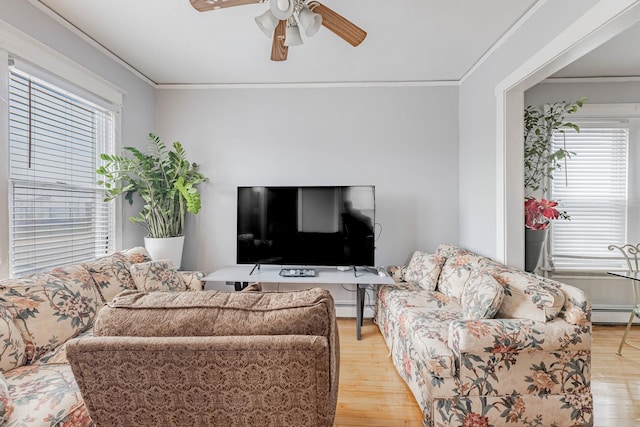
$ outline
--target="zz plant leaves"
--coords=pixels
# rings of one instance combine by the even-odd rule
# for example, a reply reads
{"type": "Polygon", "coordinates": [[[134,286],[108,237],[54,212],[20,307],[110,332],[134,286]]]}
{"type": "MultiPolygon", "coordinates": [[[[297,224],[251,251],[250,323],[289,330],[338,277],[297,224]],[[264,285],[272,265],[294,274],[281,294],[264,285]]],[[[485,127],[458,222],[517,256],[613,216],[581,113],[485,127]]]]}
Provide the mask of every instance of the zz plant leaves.
{"type": "Polygon", "coordinates": [[[142,211],[136,216],[129,218],[131,222],[140,224],[146,228],[149,237],[156,238],[175,237],[183,235],[186,212],[198,214],[201,208],[201,199],[196,185],[206,181],[206,177],[198,171],[199,165],[187,161],[185,150],[179,142],[173,142],[171,151],[155,134],[149,133],[149,153],[145,153],[134,147],[124,147],[125,152],[131,153],[131,157],[118,155],[100,154],[104,164],[95,171],[103,178],[97,182],[105,187],[105,203],[123,195],[129,204],[133,204],[133,195],[137,194],[143,201],[142,211]]]}

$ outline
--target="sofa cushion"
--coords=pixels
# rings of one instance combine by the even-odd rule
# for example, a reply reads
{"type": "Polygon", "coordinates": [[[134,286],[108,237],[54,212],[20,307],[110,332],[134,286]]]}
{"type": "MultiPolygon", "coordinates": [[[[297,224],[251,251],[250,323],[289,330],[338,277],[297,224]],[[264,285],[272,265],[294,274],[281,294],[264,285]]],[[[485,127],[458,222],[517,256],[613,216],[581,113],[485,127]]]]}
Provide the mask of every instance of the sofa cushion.
{"type": "Polygon", "coordinates": [[[415,251],[408,266],[404,275],[406,281],[413,284],[418,284],[426,290],[431,291],[435,290],[438,280],[445,258],[436,254],[430,254],[419,251],[415,251]]]}
{"type": "Polygon", "coordinates": [[[134,282],[138,290],[147,291],[185,291],[186,287],[177,271],[174,268],[173,263],[169,260],[159,260],[155,261],[149,261],[130,265],[130,271],[134,282]]]}
{"type": "Polygon", "coordinates": [[[561,289],[533,274],[507,268],[494,274],[494,278],[503,286],[505,294],[504,300],[496,316],[500,318],[521,318],[544,322],[554,319],[559,313],[563,307],[565,302],[564,294],[561,289]]]}
{"type": "Polygon", "coordinates": [[[0,357],[0,371],[5,372],[22,365],[26,363],[26,346],[21,333],[14,322],[11,314],[5,306],[0,305],[0,341],[3,343],[2,348],[2,353],[0,357]]]}
{"type": "Polygon", "coordinates": [[[27,362],[32,362],[40,356],[54,349],[69,339],[88,329],[93,323],[97,312],[102,305],[99,294],[92,281],[87,283],[88,276],[79,265],[55,269],[50,273],[40,273],[22,278],[0,281],[0,303],[7,307],[23,337],[26,347],[27,362]]]}
{"type": "Polygon", "coordinates": [[[231,292],[213,291],[191,292],[156,292],[128,291],[123,292],[101,310],[94,328],[94,335],[99,336],[215,336],[240,335],[309,335],[328,336],[334,327],[328,312],[334,313],[333,300],[328,290],[313,288],[305,290],[281,292],[231,292]],[[169,310],[172,316],[166,315],[169,310]]]}
{"type": "Polygon", "coordinates": [[[462,313],[462,318],[466,320],[489,318],[493,318],[502,304],[504,296],[504,289],[489,273],[482,270],[474,270],[471,274],[468,282],[463,291],[461,299],[462,313]]]}
{"type": "Polygon", "coordinates": [[[393,340],[391,351],[394,355],[401,354],[413,360],[412,364],[419,364],[421,373],[407,372],[411,365],[395,359],[394,362],[406,377],[428,374],[440,378],[451,377],[455,375],[455,365],[452,351],[447,347],[448,326],[451,321],[460,319],[461,311],[460,305],[446,295],[436,291],[427,291],[419,286],[407,284],[385,285],[380,287],[378,291],[378,298],[391,319],[398,322],[397,329],[398,336],[393,340]]]}
{"type": "Polygon", "coordinates": [[[112,300],[114,296],[124,290],[135,289],[136,287],[129,269],[131,264],[152,261],[145,249],[141,247],[137,247],[131,249],[95,259],[82,264],[89,272],[97,285],[104,302],[108,302],[112,300]]]}
{"type": "Polygon", "coordinates": [[[447,258],[442,268],[438,282],[437,289],[441,292],[455,300],[456,302],[460,303],[464,289],[473,271],[479,269],[486,258],[467,251],[462,250],[447,258]]]}
{"type": "Polygon", "coordinates": [[[6,379],[2,373],[0,373],[0,424],[6,422],[10,417],[14,410],[14,404],[9,392],[9,387],[6,379]]]}
{"type": "Polygon", "coordinates": [[[5,374],[10,394],[15,408],[6,426],[19,426],[42,427],[59,426],[88,427],[93,425],[85,406],[70,367],[68,364],[55,364],[51,365],[22,366],[5,374]]]}

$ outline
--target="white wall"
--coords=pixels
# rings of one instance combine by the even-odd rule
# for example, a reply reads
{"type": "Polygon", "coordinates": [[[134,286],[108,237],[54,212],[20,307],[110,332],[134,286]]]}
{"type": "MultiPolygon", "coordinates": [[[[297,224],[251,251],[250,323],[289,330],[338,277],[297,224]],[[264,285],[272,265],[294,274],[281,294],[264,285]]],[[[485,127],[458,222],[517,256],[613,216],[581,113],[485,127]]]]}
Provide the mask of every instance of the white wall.
{"type": "MultiPolygon", "coordinates": [[[[146,135],[154,129],[154,113],[155,91],[153,87],[76,35],[26,0],[3,0],[0,9],[0,19],[52,48],[72,60],[109,81],[125,91],[121,118],[122,126],[122,145],[144,146],[146,142],[146,135]]],[[[143,244],[143,230],[129,223],[127,217],[135,215],[135,211],[126,205],[124,209],[124,223],[122,247],[125,248],[143,244]]]]}
{"type": "Polygon", "coordinates": [[[271,88],[188,90],[162,89],[157,91],[156,118],[159,133],[166,142],[178,140],[185,146],[189,158],[201,164],[202,170],[211,180],[202,187],[203,209],[198,216],[189,218],[183,263],[185,268],[198,268],[209,272],[236,262],[236,187],[246,185],[338,185],[371,184],[376,186],[376,222],[382,226],[382,232],[376,244],[376,265],[406,263],[414,250],[433,250],[442,241],[458,241],[458,139],[457,86],[441,87],[271,88]]]}

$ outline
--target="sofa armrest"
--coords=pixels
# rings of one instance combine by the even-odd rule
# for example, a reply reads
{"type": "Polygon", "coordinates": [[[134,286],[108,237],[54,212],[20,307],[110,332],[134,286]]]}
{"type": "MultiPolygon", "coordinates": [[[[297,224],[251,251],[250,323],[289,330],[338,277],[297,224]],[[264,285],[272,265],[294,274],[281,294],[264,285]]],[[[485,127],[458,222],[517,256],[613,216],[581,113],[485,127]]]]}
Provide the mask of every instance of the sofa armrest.
{"type": "Polygon", "coordinates": [[[549,322],[544,323],[526,319],[496,319],[458,320],[451,322],[449,329],[448,342],[451,349],[457,354],[466,353],[482,354],[487,352],[494,353],[509,353],[535,350],[544,351],[591,350],[591,324],[577,325],[570,324],[559,317],[549,322]]]}
{"type": "Polygon", "coordinates": [[[203,290],[205,282],[202,280],[205,276],[205,273],[200,271],[178,271],[178,273],[186,287],[186,290],[195,291],[203,290]]]}
{"type": "Polygon", "coordinates": [[[488,319],[468,321],[455,321],[450,324],[448,344],[454,353],[460,396],[494,396],[535,395],[542,397],[552,394],[574,395],[568,399],[590,401],[591,325],[572,325],[559,318],[546,323],[522,319],[488,319]]]}
{"type": "Polygon", "coordinates": [[[407,269],[407,265],[392,265],[387,267],[387,272],[396,283],[403,282],[405,282],[405,274],[407,269]]]}

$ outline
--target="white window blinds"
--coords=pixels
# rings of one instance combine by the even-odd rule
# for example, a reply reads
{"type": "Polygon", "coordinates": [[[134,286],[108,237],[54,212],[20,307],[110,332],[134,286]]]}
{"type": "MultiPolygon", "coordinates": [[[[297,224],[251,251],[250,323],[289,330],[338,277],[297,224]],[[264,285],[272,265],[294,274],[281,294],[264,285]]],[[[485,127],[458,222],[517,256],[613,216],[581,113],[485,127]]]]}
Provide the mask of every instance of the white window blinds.
{"type": "Polygon", "coordinates": [[[9,152],[10,274],[16,276],[49,269],[56,266],[82,261],[111,252],[113,243],[113,207],[103,201],[104,191],[97,186],[96,170],[101,152],[113,152],[114,136],[114,113],[14,68],[10,73],[9,96],[9,152]]]}
{"type": "Polygon", "coordinates": [[[595,127],[585,124],[580,124],[581,132],[571,131],[554,135],[554,149],[562,147],[566,144],[566,149],[576,154],[556,171],[551,184],[551,198],[559,201],[561,210],[565,210],[572,218],[568,221],[562,220],[552,221],[549,256],[550,266],[557,270],[597,270],[620,269],[622,260],[616,258],[618,254],[609,251],[608,246],[613,243],[620,244],[627,241],[627,225],[628,128],[611,126],[595,127]]]}

